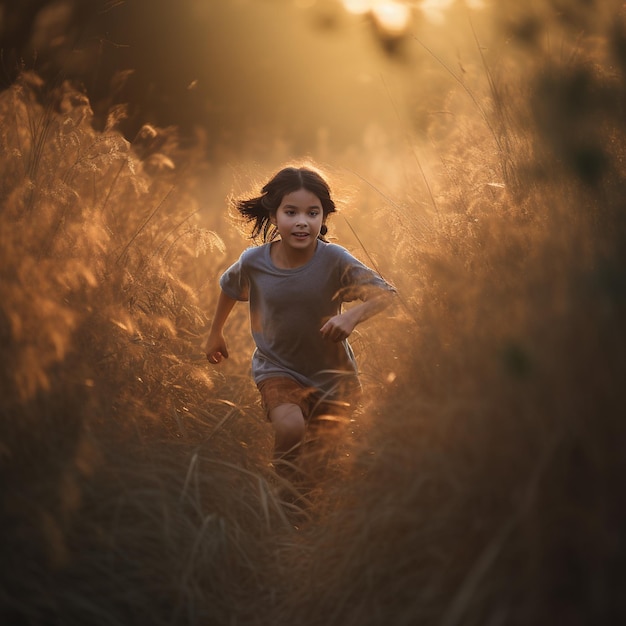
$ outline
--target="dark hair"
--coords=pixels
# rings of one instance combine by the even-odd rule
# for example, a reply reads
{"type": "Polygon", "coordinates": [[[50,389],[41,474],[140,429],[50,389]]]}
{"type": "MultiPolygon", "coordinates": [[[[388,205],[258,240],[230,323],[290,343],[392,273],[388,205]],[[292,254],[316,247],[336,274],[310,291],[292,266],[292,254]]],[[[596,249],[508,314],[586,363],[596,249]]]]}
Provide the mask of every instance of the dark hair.
{"type": "MultiPolygon", "coordinates": [[[[234,205],[238,212],[249,222],[254,222],[251,237],[256,238],[261,235],[264,242],[270,241],[275,237],[277,232],[270,220],[270,215],[278,209],[284,196],[300,189],[305,189],[311,192],[321,201],[324,218],[337,210],[331,196],[330,188],[322,176],[315,171],[305,167],[286,167],[278,172],[261,190],[262,194],[257,197],[235,201],[234,205]]],[[[325,241],[324,237],[327,231],[325,224],[321,230],[319,238],[325,241]]]]}

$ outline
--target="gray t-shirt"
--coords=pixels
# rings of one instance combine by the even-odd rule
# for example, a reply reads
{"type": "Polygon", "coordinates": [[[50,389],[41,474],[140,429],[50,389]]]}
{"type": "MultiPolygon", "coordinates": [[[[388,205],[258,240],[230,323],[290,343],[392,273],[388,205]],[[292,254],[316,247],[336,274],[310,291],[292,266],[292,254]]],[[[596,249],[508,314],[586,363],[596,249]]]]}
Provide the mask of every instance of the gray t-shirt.
{"type": "Polygon", "coordinates": [[[295,269],[282,269],[275,266],[270,257],[270,243],[246,249],[237,261],[220,277],[220,286],[227,296],[240,301],[249,301],[252,336],[256,345],[252,360],[252,374],[256,384],[269,377],[288,376],[308,387],[313,387],[332,395],[338,382],[348,378],[356,380],[357,368],[353,352],[347,340],[337,343],[321,338],[320,329],[329,318],[341,312],[342,303],[367,298],[372,289],[394,291],[390,285],[341,246],[318,240],[314,255],[308,263],[295,269]]]}

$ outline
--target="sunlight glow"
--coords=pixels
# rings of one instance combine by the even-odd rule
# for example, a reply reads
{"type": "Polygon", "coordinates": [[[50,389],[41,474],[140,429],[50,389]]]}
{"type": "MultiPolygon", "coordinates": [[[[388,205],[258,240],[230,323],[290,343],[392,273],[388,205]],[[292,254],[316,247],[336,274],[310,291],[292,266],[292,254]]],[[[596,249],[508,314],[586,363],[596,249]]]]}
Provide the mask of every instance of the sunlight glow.
{"type": "Polygon", "coordinates": [[[407,28],[409,24],[411,15],[410,9],[408,5],[397,2],[376,2],[372,8],[372,14],[379,27],[389,34],[393,35],[403,33],[407,28]]]}
{"type": "MultiPolygon", "coordinates": [[[[419,8],[429,22],[442,24],[445,20],[446,12],[455,4],[455,0],[418,0],[414,2],[404,2],[400,0],[341,0],[346,12],[356,15],[363,15],[370,14],[381,29],[391,35],[401,34],[406,31],[409,25],[411,16],[411,7],[419,8]]],[[[469,9],[476,10],[485,9],[486,0],[465,0],[465,4],[469,9]]]]}
{"type": "Polygon", "coordinates": [[[357,15],[364,15],[369,13],[381,29],[389,35],[397,35],[405,32],[409,24],[411,16],[411,9],[408,4],[394,0],[343,0],[343,6],[350,13],[357,15]]]}
{"type": "Polygon", "coordinates": [[[454,2],[454,0],[422,0],[420,8],[423,13],[428,20],[434,23],[443,23],[445,20],[445,12],[454,2]]]}
{"type": "Polygon", "coordinates": [[[357,15],[365,14],[370,11],[375,3],[373,0],[343,0],[343,4],[345,9],[350,13],[357,15]]]}

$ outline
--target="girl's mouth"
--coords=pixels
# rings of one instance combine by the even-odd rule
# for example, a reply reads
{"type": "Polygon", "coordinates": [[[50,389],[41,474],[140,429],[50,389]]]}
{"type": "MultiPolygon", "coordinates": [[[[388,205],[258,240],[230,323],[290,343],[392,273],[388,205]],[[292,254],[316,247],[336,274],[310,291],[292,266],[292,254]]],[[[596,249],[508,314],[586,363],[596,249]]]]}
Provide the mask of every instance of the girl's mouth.
{"type": "Polygon", "coordinates": [[[304,239],[308,237],[309,235],[308,233],[304,232],[297,232],[292,234],[295,238],[304,239]]]}

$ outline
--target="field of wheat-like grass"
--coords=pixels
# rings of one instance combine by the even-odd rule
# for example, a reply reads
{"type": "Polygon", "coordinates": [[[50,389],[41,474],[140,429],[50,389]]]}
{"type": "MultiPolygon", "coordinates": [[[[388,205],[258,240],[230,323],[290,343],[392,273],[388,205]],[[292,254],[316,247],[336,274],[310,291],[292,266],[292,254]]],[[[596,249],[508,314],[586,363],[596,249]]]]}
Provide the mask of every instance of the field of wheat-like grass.
{"type": "Polygon", "coordinates": [[[376,141],[342,170],[339,154],[327,171],[347,200],[329,232],[398,287],[397,306],[360,327],[352,340],[363,374],[365,397],[351,424],[330,432],[329,444],[307,460],[310,483],[305,500],[289,498],[290,487],[269,465],[273,439],[248,372],[251,346],[244,307],[237,308],[227,327],[232,356],[223,368],[209,368],[202,351],[222,269],[247,245],[220,208],[203,206],[196,191],[208,180],[220,193],[233,169],[209,165],[162,130],[146,125],[131,142],[118,131],[116,110],[103,130],[94,130],[89,100],[69,82],[52,87],[26,70],[0,97],[0,555],[0,620],[8,625],[262,625],[345,626],[617,624],[625,620],[626,430],[622,384],[626,374],[626,117],[626,24],[622,3],[611,2],[591,16],[575,2],[557,18],[518,16],[511,0],[498,6],[518,42],[496,58],[478,46],[477,62],[461,77],[430,49],[431,63],[451,85],[440,111],[401,152],[376,141]]]}

